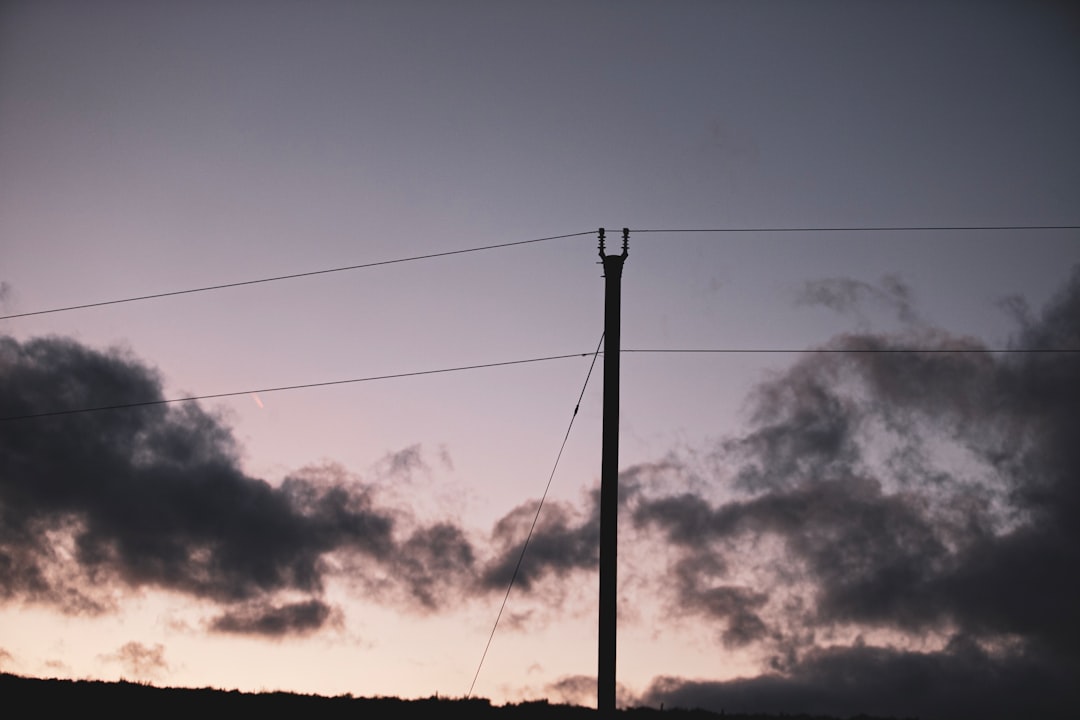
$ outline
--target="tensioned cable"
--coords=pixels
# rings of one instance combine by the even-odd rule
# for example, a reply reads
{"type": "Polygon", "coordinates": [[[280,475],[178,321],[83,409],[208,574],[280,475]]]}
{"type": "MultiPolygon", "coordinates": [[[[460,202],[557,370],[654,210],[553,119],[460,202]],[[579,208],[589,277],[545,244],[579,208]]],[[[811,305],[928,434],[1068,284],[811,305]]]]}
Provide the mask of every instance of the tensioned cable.
{"type": "MultiPolygon", "coordinates": [[[[113,410],[230,397],[260,393],[268,393],[402,378],[541,362],[588,356],[586,352],[454,367],[356,378],[234,391],[220,393],[143,401],[85,408],[76,408],[12,416],[0,417],[0,422],[113,410]]],[[[849,349],[827,348],[787,348],[758,349],[742,348],[716,349],[623,349],[621,353],[658,354],[977,354],[981,353],[1000,354],[1080,354],[1080,349],[1037,348],[1033,349],[977,349],[967,348],[951,349],[929,348],[855,348],[849,349]]]]}
{"type": "Polygon", "coordinates": [[[1007,354],[1080,353],[1080,349],[1035,348],[1031,349],[963,348],[952,349],[932,348],[851,348],[847,349],[835,348],[782,348],[760,349],[749,348],[741,349],[621,349],[621,353],[692,354],[983,354],[1007,354]]]}
{"type": "MultiPolygon", "coordinates": [[[[581,232],[461,249],[375,262],[270,277],[117,299],[0,316],[0,320],[20,318],[195,293],[368,268],[380,266],[489,250],[594,234],[591,230],[581,232]]],[[[766,228],[719,228],[633,229],[634,233],[750,233],[877,232],[959,231],[1075,230],[1080,228],[1076,225],[1047,225],[1035,226],[1014,225],[1010,226],[876,226],[854,227],[788,227],[766,228]]]]}
{"type": "Polygon", "coordinates": [[[90,308],[222,289],[355,270],[408,262],[510,247],[593,234],[595,231],[581,232],[461,249],[360,264],[229,283],[118,299],[1,316],[0,320],[10,319],[90,308]]]}
{"type": "Polygon", "coordinates": [[[541,511],[577,415],[604,338],[602,333],[576,404],[546,485],[519,556],[505,594],[470,687],[465,697],[467,699],[471,696],[484,661],[489,650],[498,625],[507,603],[509,595],[521,567],[527,548],[535,529],[541,511]]]}
{"type": "Polygon", "coordinates": [[[790,227],[756,228],[652,229],[630,229],[632,233],[774,233],[845,232],[913,232],[936,231],[1008,231],[1031,230],[1073,230],[1080,229],[1080,225],[1004,225],[1002,226],[876,226],[854,227],[790,227]]]}
{"type": "Polygon", "coordinates": [[[238,396],[259,393],[265,393],[375,381],[498,367],[533,363],[588,356],[586,352],[471,365],[338,380],[264,388],[176,398],[151,400],[85,408],[68,409],[4,417],[0,417],[0,421],[10,421],[141,407],[238,396]]]}

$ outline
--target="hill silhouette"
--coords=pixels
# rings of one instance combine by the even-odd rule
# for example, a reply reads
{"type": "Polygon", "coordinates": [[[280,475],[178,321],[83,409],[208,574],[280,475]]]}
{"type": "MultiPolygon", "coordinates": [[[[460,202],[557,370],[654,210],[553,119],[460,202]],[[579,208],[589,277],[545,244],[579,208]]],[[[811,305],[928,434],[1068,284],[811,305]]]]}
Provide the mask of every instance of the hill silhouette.
{"type": "MultiPolygon", "coordinates": [[[[412,718],[465,717],[476,719],[496,718],[500,720],[594,720],[598,714],[594,709],[539,700],[495,706],[486,698],[450,698],[434,697],[410,700],[393,697],[358,698],[348,695],[329,697],[286,692],[248,693],[207,688],[198,689],[162,687],[126,681],[114,682],[31,678],[0,672],[0,695],[9,707],[33,708],[35,713],[66,713],[80,707],[110,708],[111,714],[132,715],[147,713],[303,713],[304,717],[380,720],[408,720],[412,718]]],[[[634,720],[663,717],[672,720],[773,720],[840,720],[831,716],[716,713],[699,709],[659,709],[642,707],[619,710],[619,715],[634,720]]],[[[886,718],[860,715],[849,720],[891,720],[886,718]]]]}

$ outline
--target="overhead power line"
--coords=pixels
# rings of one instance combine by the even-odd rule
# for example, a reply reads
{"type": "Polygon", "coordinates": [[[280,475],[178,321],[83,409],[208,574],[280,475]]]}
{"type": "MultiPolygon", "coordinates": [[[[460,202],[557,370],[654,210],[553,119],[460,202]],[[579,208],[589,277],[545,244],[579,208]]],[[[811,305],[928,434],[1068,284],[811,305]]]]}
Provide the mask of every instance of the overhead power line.
{"type": "Polygon", "coordinates": [[[604,340],[604,334],[602,333],[577,401],[543,493],[539,502],[530,528],[523,545],[493,626],[488,638],[481,658],[466,696],[466,700],[471,696],[481,669],[491,644],[498,625],[507,603],[513,585],[518,575],[530,541],[534,533],[540,513],[550,489],[552,481],[564,450],[597,359],[604,340]]]}
{"type": "Polygon", "coordinates": [[[998,354],[1029,354],[1080,353],[1080,349],[1038,348],[958,348],[954,349],[934,348],[731,348],[709,349],[627,349],[623,348],[622,353],[691,354],[962,354],[981,353],[998,354]]]}
{"type": "Polygon", "coordinates": [[[1,417],[0,421],[11,421],[142,407],[239,396],[260,393],[264,394],[274,392],[349,384],[455,372],[543,362],[578,357],[588,357],[590,353],[586,352],[470,365],[338,380],[253,389],[167,399],[158,399],[92,407],[76,408],[1,417]]]}
{"type": "Polygon", "coordinates": [[[769,228],[759,227],[689,229],[685,228],[671,229],[631,229],[631,233],[798,233],[821,232],[916,232],[939,231],[1007,231],[1072,230],[1080,229],[1080,225],[993,225],[991,226],[867,226],[845,227],[773,227],[769,228]]]}
{"type": "MultiPolygon", "coordinates": [[[[372,262],[214,285],[128,297],[0,316],[0,320],[12,319],[84,309],[245,286],[416,261],[510,247],[594,234],[591,230],[579,232],[475,247],[372,262]]],[[[873,226],[851,227],[764,227],[710,228],[632,229],[633,233],[798,233],[821,232],[912,232],[935,231],[972,231],[1075,230],[1080,229],[1080,225],[999,225],[995,226],[873,226]]]]}
{"type": "MultiPolygon", "coordinates": [[[[50,314],[218,290],[376,267],[543,242],[560,239],[591,235],[596,231],[590,230],[579,232],[461,249],[372,262],[214,285],[148,294],[0,316],[0,320],[4,320],[50,314]]],[[[851,227],[774,227],[631,229],[635,233],[798,233],[823,232],[913,232],[936,231],[1010,231],[1075,230],[1080,229],[1080,225],[1001,225],[997,226],[873,226],[851,227]]]]}
{"type": "Polygon", "coordinates": [[[359,264],[229,283],[115,299],[110,300],[0,316],[0,320],[63,312],[117,304],[245,286],[376,267],[504,248],[593,234],[595,231],[581,232],[454,250],[359,264]]]}
{"type": "MultiPolygon", "coordinates": [[[[150,400],[91,407],[65,409],[0,417],[0,422],[134,408],[231,397],[261,393],[269,393],[412,377],[543,362],[579,357],[588,357],[591,353],[585,352],[470,365],[301,384],[250,389],[210,394],[150,400]]],[[[620,353],[657,354],[984,354],[1080,354],[1080,349],[1037,348],[1033,349],[979,349],[971,348],[951,349],[929,348],[871,348],[851,349],[829,348],[720,348],[707,349],[647,348],[623,348],[620,353]]],[[[605,353],[600,349],[597,354],[605,353]]]]}

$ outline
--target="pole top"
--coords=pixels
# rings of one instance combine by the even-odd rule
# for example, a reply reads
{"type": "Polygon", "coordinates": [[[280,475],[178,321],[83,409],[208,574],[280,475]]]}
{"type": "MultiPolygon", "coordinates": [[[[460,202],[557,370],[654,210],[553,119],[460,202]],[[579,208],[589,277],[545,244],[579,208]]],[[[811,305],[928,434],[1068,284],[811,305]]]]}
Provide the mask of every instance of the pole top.
{"type": "MultiPolygon", "coordinates": [[[[598,229],[599,247],[599,255],[602,261],[609,257],[605,251],[605,243],[606,233],[605,228],[601,227],[598,229]]],[[[624,259],[628,256],[628,245],[630,230],[624,227],[622,231],[623,239],[622,252],[619,258],[624,259]]]]}

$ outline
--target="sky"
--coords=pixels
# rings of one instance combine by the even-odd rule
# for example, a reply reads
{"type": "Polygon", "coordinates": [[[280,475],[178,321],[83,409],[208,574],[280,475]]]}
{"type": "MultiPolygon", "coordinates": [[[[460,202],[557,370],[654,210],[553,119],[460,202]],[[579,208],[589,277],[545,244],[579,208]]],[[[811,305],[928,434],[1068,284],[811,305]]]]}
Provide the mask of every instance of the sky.
{"type": "Polygon", "coordinates": [[[602,367],[588,373],[604,324],[596,229],[632,229],[623,277],[622,345],[625,350],[722,350],[714,353],[626,352],[621,359],[619,702],[760,712],[1003,717],[1074,717],[1080,664],[1077,416],[1080,364],[1067,350],[1080,348],[1080,15],[1066,2],[215,2],[46,2],[0,2],[0,314],[7,315],[546,238],[537,242],[240,287],[0,320],[0,417],[227,392],[228,398],[0,422],[0,670],[32,676],[139,680],[164,685],[413,697],[473,693],[500,702],[534,698],[594,704],[602,367]],[[481,657],[570,420],[574,420],[524,561],[479,673],[481,657]],[[254,390],[566,355],[563,359],[276,392],[254,390]],[[985,230],[822,230],[885,227],[985,230]]]}

